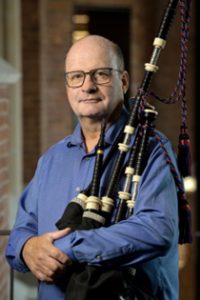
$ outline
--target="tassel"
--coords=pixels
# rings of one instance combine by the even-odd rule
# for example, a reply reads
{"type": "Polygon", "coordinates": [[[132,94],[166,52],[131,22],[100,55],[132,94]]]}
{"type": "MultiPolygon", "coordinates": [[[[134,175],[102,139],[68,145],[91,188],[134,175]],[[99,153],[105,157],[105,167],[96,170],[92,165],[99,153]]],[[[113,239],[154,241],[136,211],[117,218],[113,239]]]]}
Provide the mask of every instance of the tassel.
{"type": "Polygon", "coordinates": [[[191,175],[191,157],[190,140],[189,135],[187,131],[187,127],[183,126],[181,126],[181,131],[179,136],[178,155],[178,167],[180,172],[183,177],[186,177],[191,175]]]}
{"type": "Polygon", "coordinates": [[[191,209],[189,204],[186,198],[186,194],[182,191],[179,191],[178,194],[179,212],[179,244],[192,243],[192,224],[191,209]]]}

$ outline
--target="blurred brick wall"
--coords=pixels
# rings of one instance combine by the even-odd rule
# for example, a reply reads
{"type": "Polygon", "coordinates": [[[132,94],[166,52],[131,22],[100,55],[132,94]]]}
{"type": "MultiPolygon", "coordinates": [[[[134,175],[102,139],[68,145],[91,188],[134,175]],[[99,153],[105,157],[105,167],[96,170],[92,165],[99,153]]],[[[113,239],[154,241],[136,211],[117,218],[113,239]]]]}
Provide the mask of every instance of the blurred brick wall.
{"type": "Polygon", "coordinates": [[[39,35],[40,33],[38,0],[35,1],[22,1],[22,54],[23,62],[22,66],[23,76],[23,130],[23,139],[24,151],[23,155],[24,173],[24,178],[25,182],[29,181],[33,174],[33,170],[35,169],[37,160],[40,153],[40,70],[39,52],[40,50],[40,39],[39,35]]]}
{"type": "MultiPolygon", "coordinates": [[[[8,230],[8,203],[10,190],[9,189],[9,106],[8,91],[6,87],[0,85],[0,230],[8,230]]],[[[5,247],[7,240],[6,236],[0,236],[0,299],[9,300],[9,268],[5,260],[4,255],[5,247]]]]}
{"type": "Polygon", "coordinates": [[[49,1],[40,1],[41,25],[41,102],[41,150],[44,151],[51,145],[68,134],[71,133],[73,125],[71,110],[66,100],[64,77],[64,61],[66,52],[71,43],[71,34],[72,30],[71,26],[72,14],[72,2],[63,0],[53,0],[49,1]]]}
{"type": "Polygon", "coordinates": [[[64,81],[64,61],[66,50],[70,35],[68,23],[71,16],[69,8],[69,1],[54,1],[22,0],[22,40],[23,50],[22,54],[23,62],[23,94],[24,100],[23,104],[24,126],[24,179],[25,183],[29,181],[33,175],[38,157],[51,145],[71,132],[73,124],[71,111],[66,101],[64,81]]]}

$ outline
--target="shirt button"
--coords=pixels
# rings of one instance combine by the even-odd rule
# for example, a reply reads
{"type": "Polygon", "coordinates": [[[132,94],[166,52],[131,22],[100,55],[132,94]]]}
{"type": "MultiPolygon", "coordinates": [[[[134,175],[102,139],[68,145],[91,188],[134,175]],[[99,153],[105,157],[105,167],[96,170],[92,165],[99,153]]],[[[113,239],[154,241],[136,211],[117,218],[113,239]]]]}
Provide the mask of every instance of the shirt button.
{"type": "Polygon", "coordinates": [[[96,258],[97,260],[101,260],[101,256],[99,255],[97,255],[96,258]]]}
{"type": "Polygon", "coordinates": [[[81,188],[80,187],[76,187],[76,191],[79,192],[81,191],[81,188]]]}
{"type": "Polygon", "coordinates": [[[85,157],[85,160],[90,160],[90,157],[85,157]]]}

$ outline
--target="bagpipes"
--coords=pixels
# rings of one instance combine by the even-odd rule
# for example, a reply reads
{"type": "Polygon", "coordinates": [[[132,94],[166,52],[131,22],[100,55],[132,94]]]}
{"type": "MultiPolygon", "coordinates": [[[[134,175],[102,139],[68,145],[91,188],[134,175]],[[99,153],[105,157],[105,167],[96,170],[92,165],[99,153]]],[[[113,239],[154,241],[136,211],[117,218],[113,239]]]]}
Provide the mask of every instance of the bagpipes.
{"type": "MultiPolygon", "coordinates": [[[[131,216],[134,212],[134,205],[136,200],[140,178],[147,163],[148,159],[148,150],[150,137],[154,136],[163,151],[163,156],[169,166],[175,181],[178,193],[179,221],[179,228],[180,232],[179,243],[186,243],[191,242],[191,222],[190,208],[185,196],[184,188],[175,168],[166,150],[159,137],[154,130],[154,122],[158,114],[154,107],[147,102],[148,96],[153,96],[157,99],[166,103],[173,103],[179,99],[182,104],[182,120],[181,131],[179,139],[179,149],[178,162],[181,174],[186,177],[189,173],[190,156],[189,147],[190,142],[186,124],[186,113],[187,109],[185,93],[186,79],[187,55],[188,50],[189,16],[190,0],[170,0],[165,10],[158,33],[153,43],[154,47],[150,62],[145,64],[145,71],[143,80],[135,98],[130,99],[133,104],[126,123],[114,141],[110,151],[104,159],[104,137],[106,126],[106,120],[102,120],[102,125],[101,132],[98,144],[96,148],[96,157],[92,181],[87,188],[70,201],[61,218],[56,224],[59,230],[68,227],[73,230],[88,230],[105,226],[109,226],[131,216]],[[174,91],[168,99],[162,99],[149,90],[150,84],[153,76],[158,70],[157,64],[161,51],[165,46],[168,33],[175,14],[178,2],[180,3],[181,19],[181,56],[180,69],[177,83],[174,91]],[[111,175],[104,196],[99,195],[100,181],[101,177],[113,156],[116,156],[114,166],[110,173],[111,175]],[[124,179],[123,189],[118,191],[118,185],[122,175],[124,179]],[[118,193],[118,208],[113,219],[116,203],[116,190],[118,193]]],[[[66,290],[66,299],[75,300],[98,300],[103,299],[118,300],[120,293],[123,293],[124,283],[127,273],[121,270],[101,267],[101,268],[78,264],[71,267],[71,275],[66,290]],[[114,289],[110,287],[114,285],[114,289]]],[[[124,295],[123,299],[155,299],[150,293],[137,287],[132,283],[131,295],[124,295]]]]}

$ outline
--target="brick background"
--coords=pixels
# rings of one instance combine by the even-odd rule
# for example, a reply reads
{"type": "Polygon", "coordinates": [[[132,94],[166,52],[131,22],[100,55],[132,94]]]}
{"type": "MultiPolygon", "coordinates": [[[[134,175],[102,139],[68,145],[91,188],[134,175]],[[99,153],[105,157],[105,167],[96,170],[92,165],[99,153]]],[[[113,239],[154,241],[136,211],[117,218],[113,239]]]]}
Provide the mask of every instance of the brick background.
{"type": "Polygon", "coordinates": [[[33,170],[34,170],[36,166],[36,162],[40,153],[40,68],[39,63],[40,40],[39,33],[40,35],[39,14],[38,0],[34,1],[22,1],[22,54],[23,62],[22,66],[23,78],[23,125],[24,130],[23,133],[23,137],[24,151],[23,155],[24,173],[24,180],[25,182],[29,181],[33,174],[33,170]]]}

